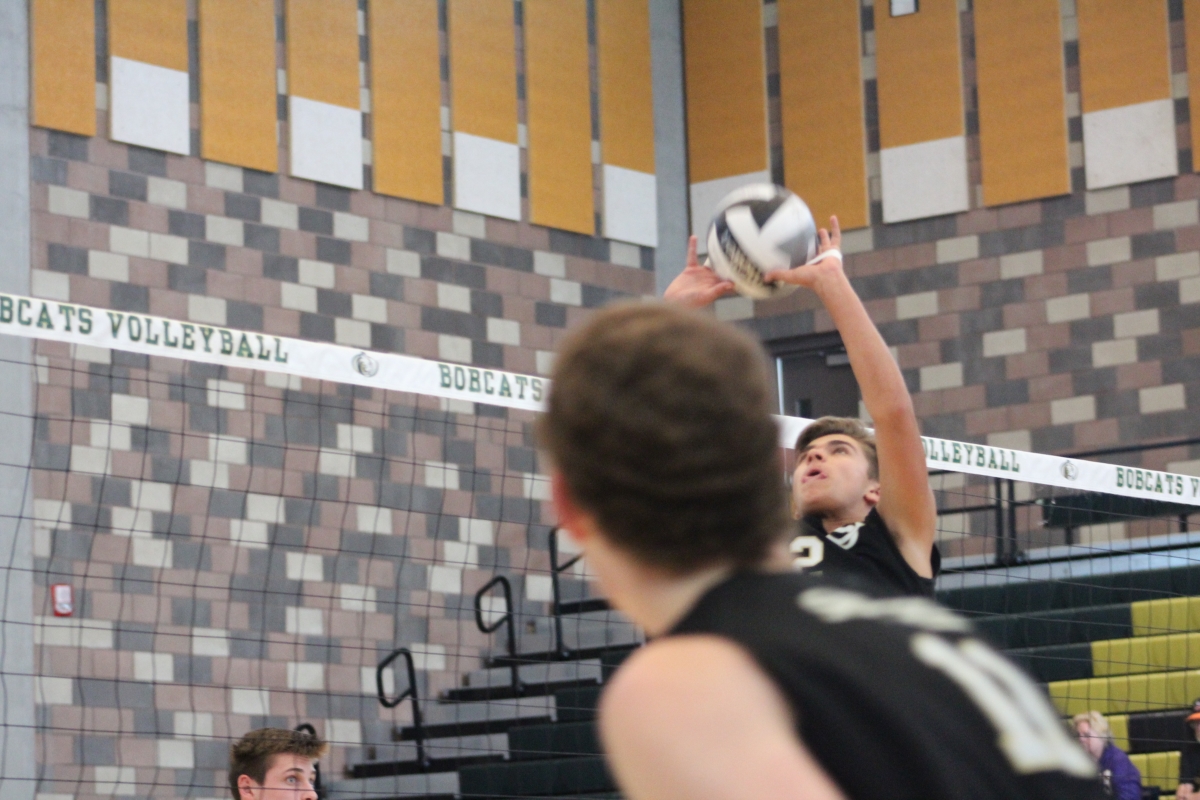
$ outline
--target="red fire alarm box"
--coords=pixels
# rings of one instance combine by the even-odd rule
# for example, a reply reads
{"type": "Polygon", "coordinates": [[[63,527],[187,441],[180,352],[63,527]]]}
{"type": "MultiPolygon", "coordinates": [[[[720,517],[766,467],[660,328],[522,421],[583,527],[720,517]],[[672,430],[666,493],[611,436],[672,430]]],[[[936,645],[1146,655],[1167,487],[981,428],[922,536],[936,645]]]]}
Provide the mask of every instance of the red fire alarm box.
{"type": "Polygon", "coordinates": [[[60,617],[68,617],[73,615],[73,587],[69,584],[54,584],[50,586],[54,615],[60,617]]]}

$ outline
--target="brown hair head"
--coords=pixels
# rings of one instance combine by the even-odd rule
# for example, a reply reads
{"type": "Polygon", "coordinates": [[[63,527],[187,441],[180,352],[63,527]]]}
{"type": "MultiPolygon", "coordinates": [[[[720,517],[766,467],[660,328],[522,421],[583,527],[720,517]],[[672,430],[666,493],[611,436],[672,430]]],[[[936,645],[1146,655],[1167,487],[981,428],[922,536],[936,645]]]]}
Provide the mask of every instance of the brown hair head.
{"type": "Polygon", "coordinates": [[[237,782],[240,775],[245,774],[257,783],[262,784],[275,756],[285,754],[298,756],[315,760],[322,756],[327,748],[327,743],[320,738],[307,732],[276,728],[263,728],[251,731],[231,746],[230,753],[229,782],[234,800],[242,800],[237,782]]]}
{"type": "Polygon", "coordinates": [[[860,444],[869,464],[869,477],[873,480],[878,480],[878,458],[874,434],[858,419],[842,417],[824,416],[814,421],[803,430],[797,440],[795,450],[798,458],[816,439],[833,434],[841,434],[853,439],[860,444]]]}
{"type": "Polygon", "coordinates": [[[722,561],[745,567],[761,561],[787,525],[785,492],[778,452],[778,429],[771,416],[773,396],[761,347],[748,334],[697,312],[658,303],[613,306],[598,313],[565,340],[556,363],[546,413],[538,420],[539,439],[566,483],[573,500],[594,516],[609,540],[644,563],[679,575],[722,561]]]}

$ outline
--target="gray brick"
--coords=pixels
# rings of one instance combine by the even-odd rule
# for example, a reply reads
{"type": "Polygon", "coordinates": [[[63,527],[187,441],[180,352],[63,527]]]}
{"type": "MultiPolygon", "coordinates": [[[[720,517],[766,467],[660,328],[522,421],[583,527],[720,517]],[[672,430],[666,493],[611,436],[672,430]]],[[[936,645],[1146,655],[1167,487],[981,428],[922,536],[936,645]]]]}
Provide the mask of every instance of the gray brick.
{"type": "Polygon", "coordinates": [[[129,506],[131,502],[131,487],[130,480],[111,477],[101,478],[97,477],[92,479],[94,500],[100,505],[129,506]]]}
{"type": "Polygon", "coordinates": [[[1131,236],[1131,250],[1133,260],[1175,253],[1175,233],[1171,230],[1165,230],[1131,236]]]}
{"type": "Polygon", "coordinates": [[[116,171],[109,171],[109,194],[118,197],[146,202],[148,195],[148,183],[147,178],[141,175],[116,171]]]}
{"type": "Polygon", "coordinates": [[[207,293],[207,287],[206,282],[207,270],[199,267],[168,264],[168,285],[173,290],[191,294],[198,294],[203,295],[207,293]]]}
{"type": "Polygon", "coordinates": [[[190,483],[190,463],[184,459],[156,457],[151,459],[151,479],[155,481],[174,484],[179,483],[190,483]]]}
{"type": "Polygon", "coordinates": [[[1145,207],[1173,201],[1176,199],[1175,192],[1175,180],[1170,178],[1129,185],[1131,207],[1145,207]]]}
{"type": "Polygon", "coordinates": [[[74,756],[77,764],[89,766],[108,766],[117,764],[115,742],[113,738],[101,736],[77,735],[74,739],[74,756]]]}
{"type": "Polygon", "coordinates": [[[208,514],[215,517],[239,519],[243,518],[245,513],[246,493],[213,488],[210,493],[208,514]]]}
{"type": "Polygon", "coordinates": [[[263,276],[269,278],[293,283],[298,282],[298,259],[290,256],[274,255],[263,255],[263,276]]]}
{"type": "Polygon", "coordinates": [[[67,185],[68,177],[68,164],[64,160],[39,156],[32,156],[30,164],[30,177],[32,182],[63,186],[67,185]]]}
{"type": "Polygon", "coordinates": [[[1112,317],[1100,317],[1073,321],[1069,323],[1071,341],[1073,345],[1089,345],[1095,342],[1110,340],[1114,338],[1112,317]]]}
{"type": "Polygon", "coordinates": [[[264,311],[262,306],[253,303],[231,300],[226,302],[226,318],[228,326],[247,330],[262,331],[264,324],[264,311]]]}
{"type": "Polygon", "coordinates": [[[503,346],[485,341],[475,340],[472,344],[472,364],[479,366],[499,368],[504,368],[503,346]]]}
{"type": "Polygon", "coordinates": [[[196,572],[205,571],[211,571],[211,561],[210,548],[201,542],[178,541],[174,542],[174,568],[196,572]]]}
{"type": "Polygon", "coordinates": [[[210,269],[224,270],[226,266],[226,249],[224,245],[196,240],[188,241],[188,265],[210,269]]]}
{"type": "Polygon", "coordinates": [[[1065,240],[1064,227],[1062,221],[1051,221],[1039,225],[989,232],[980,234],[980,256],[985,258],[1011,253],[1042,249],[1063,244],[1065,240]]]}
{"type": "Polygon", "coordinates": [[[341,499],[339,489],[340,481],[336,476],[315,474],[305,474],[302,480],[302,493],[304,497],[318,500],[337,501],[341,499]]]}
{"type": "Polygon", "coordinates": [[[535,305],[535,320],[538,325],[550,327],[562,328],[566,328],[566,307],[557,304],[546,302],[537,302],[535,305]]]}
{"type": "Polygon", "coordinates": [[[98,419],[109,419],[111,415],[110,394],[79,389],[72,389],[72,415],[76,417],[98,419]]]}
{"type": "Polygon", "coordinates": [[[1047,222],[1061,220],[1086,215],[1085,195],[1081,193],[1076,193],[1041,201],[1042,213],[1042,219],[1047,222]]]}
{"type": "Polygon", "coordinates": [[[275,227],[250,223],[245,223],[243,227],[245,247],[272,254],[280,252],[280,231],[275,227]]]}
{"type": "Polygon", "coordinates": [[[110,302],[112,308],[118,310],[145,313],[149,313],[149,291],[148,287],[113,282],[110,286],[110,302]]]}
{"type": "Polygon", "coordinates": [[[403,233],[404,249],[428,255],[436,254],[436,236],[434,232],[417,228],[405,227],[403,233]]]}
{"type": "Polygon", "coordinates": [[[166,164],[166,153],[159,151],[128,145],[128,164],[131,171],[155,176],[166,177],[167,173],[166,164]]]}
{"type": "Polygon", "coordinates": [[[1031,432],[1032,447],[1035,452],[1050,453],[1057,453],[1069,450],[1074,447],[1074,438],[1072,425],[1065,425],[1036,429],[1031,432]]]}
{"type": "Polygon", "coordinates": [[[206,235],[206,221],[203,215],[177,210],[169,210],[168,215],[169,234],[195,239],[204,239],[206,235]]]}
{"type": "Polygon", "coordinates": [[[316,183],[316,202],[318,206],[336,211],[349,211],[351,191],[347,189],[316,183]]]}
{"type": "Polygon", "coordinates": [[[319,313],[332,316],[351,317],[352,311],[351,294],[324,289],[317,289],[317,309],[319,313]]]}
{"type": "Polygon", "coordinates": [[[1079,371],[1072,375],[1072,385],[1074,394],[1081,395],[1110,393],[1116,390],[1117,383],[1115,367],[1079,371]]]}
{"type": "Polygon", "coordinates": [[[1182,353],[1182,341],[1178,335],[1157,335],[1140,337],[1137,341],[1139,362],[1145,362],[1179,357],[1182,353]]]}
{"type": "Polygon", "coordinates": [[[52,271],[83,275],[87,274],[88,254],[86,249],[67,246],[55,243],[48,243],[48,266],[52,271]]]}
{"type": "Polygon", "coordinates": [[[89,158],[88,138],[70,133],[55,131],[49,131],[49,156],[77,161],[86,162],[89,158]]]}
{"type": "Polygon", "coordinates": [[[405,340],[404,329],[383,324],[371,323],[371,345],[372,349],[388,352],[405,352],[405,340]]]}
{"type": "MultiPolygon", "coordinates": [[[[495,243],[479,239],[471,239],[471,259],[476,262],[516,269],[527,272],[533,272],[533,253],[528,250],[495,243]]],[[[605,242],[605,256],[603,260],[607,260],[607,242],[605,242]]]]}
{"type": "Polygon", "coordinates": [[[119,708],[154,708],[154,686],[148,683],[115,681],[111,680],[79,678],[78,682],[82,706],[89,706],[119,708]]]}
{"type": "MultiPolygon", "coordinates": [[[[549,249],[553,252],[570,255],[574,255],[599,261],[609,261],[609,250],[608,241],[604,239],[565,231],[550,229],[549,234],[549,249]]],[[[473,242],[473,258],[474,256],[474,240],[473,242]]],[[[530,259],[532,263],[532,253],[530,259]]]]}
{"type": "Polygon", "coordinates": [[[1112,275],[1110,266],[1085,267],[1067,272],[1068,288],[1067,294],[1073,294],[1098,291],[1104,291],[1112,288],[1112,275]]]}
{"type": "Polygon", "coordinates": [[[302,312],[300,316],[300,336],[305,339],[332,342],[335,336],[335,326],[333,318],[310,313],[302,312]]]}
{"type": "Polygon", "coordinates": [[[877,226],[874,231],[876,249],[895,247],[952,238],[958,235],[955,216],[943,216],[928,219],[877,226]]]}
{"type": "Polygon", "coordinates": [[[173,663],[174,670],[173,677],[176,682],[192,686],[209,684],[213,684],[212,659],[208,657],[184,655],[176,654],[173,663]]]}
{"type": "Polygon", "coordinates": [[[403,302],[404,298],[404,280],[401,276],[384,273],[372,272],[369,279],[370,283],[369,291],[371,295],[403,302]]]}
{"type": "Polygon", "coordinates": [[[495,292],[483,291],[472,291],[470,301],[471,313],[479,316],[500,318],[504,317],[502,297],[495,292]]]}
{"type": "Polygon", "coordinates": [[[299,229],[309,232],[331,236],[333,232],[333,214],[326,210],[303,207],[299,207],[299,229]]]}
{"type": "Polygon", "coordinates": [[[1096,396],[1096,408],[1097,418],[1117,418],[1139,414],[1138,394],[1133,390],[1124,392],[1107,392],[1096,396]]]}
{"type": "Polygon", "coordinates": [[[244,191],[249,194],[257,195],[261,197],[278,198],[279,194],[279,178],[277,174],[262,172],[248,168],[243,168],[243,177],[244,191]]]}
{"type": "Polygon", "coordinates": [[[258,197],[230,192],[226,192],[225,197],[224,208],[226,217],[234,218],[257,223],[261,221],[261,203],[258,197]]]}
{"type": "Polygon", "coordinates": [[[1007,304],[1023,302],[1024,298],[1024,281],[1018,278],[1004,281],[998,281],[984,284],[981,288],[981,305],[986,307],[999,306],[1007,304]]]}
{"type": "Polygon", "coordinates": [[[343,264],[347,265],[351,263],[351,245],[349,241],[342,240],[321,236],[317,236],[317,259],[336,264],[343,264]]]}
{"type": "Polygon", "coordinates": [[[49,470],[64,471],[69,470],[70,460],[70,446],[55,444],[43,441],[34,442],[33,461],[36,468],[49,470]]]}
{"type": "Polygon", "coordinates": [[[462,336],[474,339],[486,339],[486,320],[482,318],[461,312],[445,309],[423,306],[421,310],[421,325],[422,329],[439,333],[462,336]]]}

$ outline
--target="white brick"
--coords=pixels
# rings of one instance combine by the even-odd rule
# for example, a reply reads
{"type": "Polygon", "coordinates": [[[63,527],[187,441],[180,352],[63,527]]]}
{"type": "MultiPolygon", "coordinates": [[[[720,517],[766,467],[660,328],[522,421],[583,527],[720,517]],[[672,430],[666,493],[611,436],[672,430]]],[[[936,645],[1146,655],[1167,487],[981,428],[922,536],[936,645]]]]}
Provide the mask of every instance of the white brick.
{"type": "Polygon", "coordinates": [[[389,248],[386,252],[386,268],[388,273],[411,277],[421,277],[420,255],[414,252],[389,248]]]}
{"type": "Polygon", "coordinates": [[[1193,251],[1183,253],[1161,256],[1155,259],[1156,280],[1160,281],[1177,280],[1190,277],[1200,276],[1200,252],[1193,251]]]}
{"type": "Polygon", "coordinates": [[[611,263],[634,268],[640,268],[641,264],[641,255],[639,247],[635,245],[617,241],[610,240],[609,245],[611,263]]]}
{"type": "Polygon", "coordinates": [[[205,179],[208,186],[234,192],[240,193],[244,191],[243,170],[239,167],[209,161],[205,163],[205,179]]]}
{"type": "Polygon", "coordinates": [[[237,247],[244,247],[244,227],[242,221],[214,215],[206,215],[206,238],[211,241],[237,247]]]}
{"type": "Polygon", "coordinates": [[[364,348],[370,348],[372,339],[370,323],[353,319],[335,318],[335,342],[342,345],[364,348]]]}
{"type": "Polygon", "coordinates": [[[564,256],[560,254],[541,251],[534,251],[534,271],[539,274],[551,277],[565,278],[565,260],[564,256]]]}
{"type": "Polygon", "coordinates": [[[114,424],[108,421],[100,420],[90,422],[90,444],[93,448],[128,451],[132,449],[131,438],[131,428],[124,424],[114,424]]]}
{"type": "Polygon", "coordinates": [[[347,451],[360,452],[374,452],[374,436],[372,428],[365,426],[340,423],[336,426],[337,444],[338,449],[347,451]]]}
{"type": "Polygon", "coordinates": [[[1160,329],[1158,309],[1149,309],[1140,311],[1130,312],[1114,315],[1114,336],[1119,339],[1159,334],[1160,329]]]}
{"type": "Polygon", "coordinates": [[[267,549],[269,542],[269,529],[266,522],[232,519],[229,521],[230,533],[230,541],[235,545],[255,549],[267,549]]]}
{"type": "Polygon", "coordinates": [[[174,682],[174,656],[169,653],[147,652],[133,652],[135,679],[139,681],[158,682],[174,682]]]}
{"type": "Polygon", "coordinates": [[[873,229],[869,228],[862,229],[848,232],[843,232],[842,245],[841,250],[847,255],[862,252],[866,252],[874,250],[873,229]]]}
{"type": "Polygon", "coordinates": [[[355,460],[352,453],[324,449],[319,452],[317,471],[321,474],[350,478],[355,476],[355,460]]]}
{"type": "Polygon", "coordinates": [[[961,362],[928,366],[920,368],[920,391],[934,391],[943,389],[961,387],[963,383],[963,371],[961,362]]]}
{"type": "Polygon", "coordinates": [[[174,510],[173,495],[173,486],[169,484],[147,481],[131,481],[130,488],[131,500],[130,500],[131,507],[156,511],[169,512],[174,510]]]}
{"type": "Polygon", "coordinates": [[[456,541],[446,541],[442,543],[443,555],[443,562],[449,565],[464,567],[477,567],[479,563],[478,546],[456,541]]]}
{"type": "Polygon", "coordinates": [[[286,522],[284,498],[280,496],[249,493],[246,497],[246,507],[245,511],[246,519],[278,524],[282,524],[286,522]]]}
{"type": "Polygon", "coordinates": [[[489,342],[516,346],[520,345],[520,325],[517,321],[497,318],[487,318],[487,338],[489,342]]]}
{"type": "Polygon", "coordinates": [[[1137,362],[1137,344],[1135,339],[1120,340],[1097,342],[1092,344],[1092,367],[1099,368],[1137,362]]]}
{"type": "Polygon", "coordinates": [[[245,399],[245,388],[243,384],[231,381],[215,379],[208,379],[206,383],[207,391],[207,404],[214,407],[241,410],[245,410],[246,406],[245,399]]]}
{"type": "Polygon", "coordinates": [[[352,584],[339,584],[338,589],[340,608],[345,611],[372,613],[377,612],[377,587],[352,584]]]}
{"type": "Polygon", "coordinates": [[[969,235],[950,239],[939,240],[936,244],[936,257],[937,263],[959,262],[979,258],[979,241],[977,235],[969,235]]]}
{"type": "Polygon", "coordinates": [[[335,212],[333,223],[334,237],[355,241],[365,242],[369,240],[369,222],[366,218],[345,212],[335,212]]]}
{"type": "Polygon", "coordinates": [[[161,539],[134,538],[132,542],[132,561],[135,565],[153,568],[169,569],[174,567],[173,554],[173,542],[161,539]]]}
{"type": "Polygon", "coordinates": [[[180,181],[151,176],[148,179],[148,202],[153,205],[177,209],[187,209],[187,189],[186,184],[180,181]]]}
{"type": "Polygon", "coordinates": [[[546,602],[552,600],[553,596],[553,591],[551,578],[546,575],[527,574],[525,580],[525,594],[527,599],[536,602],[546,602]]]}
{"type": "Polygon", "coordinates": [[[555,353],[551,351],[536,350],[535,355],[535,361],[536,371],[541,375],[549,375],[552,371],[555,359],[555,353]]]}
{"type": "Polygon", "coordinates": [[[214,434],[209,436],[208,443],[208,457],[211,462],[246,465],[248,453],[246,440],[241,437],[214,434]]]}
{"type": "Polygon", "coordinates": [[[486,219],[481,215],[468,212],[455,210],[452,217],[452,225],[454,232],[463,236],[478,238],[486,238],[486,219]]]}
{"type": "Polygon", "coordinates": [[[1096,416],[1095,396],[1090,395],[1074,397],[1051,401],[1051,422],[1055,425],[1069,424],[1094,420],[1096,416]]]}
{"type": "Polygon", "coordinates": [[[446,361],[454,361],[468,363],[472,360],[472,348],[470,339],[462,337],[443,334],[439,334],[438,341],[439,359],[446,361]]]}
{"type": "Polygon", "coordinates": [[[71,347],[71,358],[91,363],[112,364],[112,352],[109,348],[97,347],[81,344],[73,344],[71,347]]]}
{"type": "Polygon", "coordinates": [[[362,744],[361,722],[356,719],[328,719],[325,726],[325,735],[327,740],[339,746],[356,746],[362,744]]]}
{"type": "Polygon", "coordinates": [[[387,301],[383,298],[366,295],[354,294],[352,298],[352,316],[356,319],[384,324],[388,323],[387,301]]]}
{"type": "Polygon", "coordinates": [[[470,239],[464,236],[438,231],[436,235],[436,251],[439,256],[465,261],[469,261],[471,257],[470,239]]]}
{"type": "Polygon", "coordinates": [[[114,225],[109,227],[109,247],[110,251],[138,257],[149,257],[149,236],[147,232],[114,225]]]}
{"type": "Polygon", "coordinates": [[[120,282],[129,282],[129,256],[93,250],[88,252],[88,276],[99,279],[120,282]]]}
{"type": "Polygon", "coordinates": [[[1200,277],[1195,278],[1190,278],[1180,281],[1180,304],[1186,304],[1200,302],[1200,277]]]}
{"type": "Polygon", "coordinates": [[[333,288],[335,283],[335,269],[333,264],[307,259],[300,259],[298,267],[298,279],[300,283],[321,288],[333,288]]]}
{"type": "Polygon", "coordinates": [[[1000,256],[1000,275],[1002,279],[1010,279],[1044,273],[1044,259],[1042,250],[1031,251],[1000,256]]]}
{"type": "Polygon", "coordinates": [[[282,307],[290,309],[317,313],[317,292],[314,287],[284,282],[280,284],[280,303],[282,307]]]}
{"type": "Polygon", "coordinates": [[[356,528],[361,532],[376,534],[389,535],[393,534],[392,519],[392,513],[390,509],[372,506],[358,505],[356,509],[356,528]]]}
{"type": "Polygon", "coordinates": [[[460,541],[479,545],[490,546],[494,544],[494,522],[487,520],[475,519],[461,516],[458,520],[458,537],[460,541]]]}
{"type": "Polygon", "coordinates": [[[1155,229],[1170,229],[1200,224],[1200,209],[1195,199],[1156,205],[1153,208],[1153,221],[1155,229]]]}
{"type": "Polygon", "coordinates": [[[319,609],[299,607],[286,607],[285,612],[285,628],[287,633],[303,635],[325,635],[323,612],[319,609]]]}
{"type": "Polygon", "coordinates": [[[288,662],[286,666],[286,680],[288,689],[300,691],[320,691],[325,689],[325,671],[324,664],[303,662],[288,662]]]}
{"type": "Polygon", "coordinates": [[[923,292],[898,296],[896,300],[896,306],[897,318],[902,320],[936,315],[939,309],[938,296],[936,291],[923,292]]]}
{"type": "Polygon", "coordinates": [[[754,302],[750,297],[738,297],[727,297],[716,300],[714,304],[714,311],[718,320],[729,322],[754,318],[754,302]]]}
{"type": "Polygon", "coordinates": [[[96,794],[102,796],[134,796],[137,792],[136,769],[130,766],[95,766],[94,771],[94,782],[96,794]]]}
{"type": "Polygon", "coordinates": [[[458,311],[465,313],[471,313],[471,294],[468,288],[452,284],[438,283],[436,289],[438,307],[458,311]]]}
{"type": "Polygon", "coordinates": [[[101,475],[111,473],[112,468],[111,461],[111,452],[106,449],[80,445],[71,445],[69,466],[71,471],[101,475]]]}
{"type": "Polygon", "coordinates": [[[262,374],[265,385],[274,388],[300,390],[303,384],[300,376],[282,373],[266,372],[262,374]]]}
{"type": "MultiPolygon", "coordinates": [[[[360,667],[360,688],[365,695],[374,696],[377,691],[376,667],[360,667]]],[[[383,688],[385,695],[390,697],[395,695],[395,671],[392,665],[382,671],[381,675],[383,688]]],[[[410,644],[408,649],[412,650],[413,645],[410,644]]],[[[414,654],[414,668],[416,659],[414,654]]]]}
{"type": "Polygon", "coordinates": [[[188,295],[188,318],[193,321],[225,326],[227,319],[227,304],[226,299],[201,295],[188,295]]]}
{"type": "Polygon", "coordinates": [[[457,465],[434,461],[426,461],[424,465],[424,473],[423,484],[428,487],[435,488],[456,490],[460,489],[459,471],[457,465]]]}
{"type": "Polygon", "coordinates": [[[446,670],[446,651],[444,645],[420,643],[414,643],[408,646],[413,656],[414,668],[418,670],[437,671],[446,670]]]}
{"type": "Polygon", "coordinates": [[[90,649],[114,649],[113,627],[111,622],[98,620],[36,616],[34,622],[34,645],[80,647],[90,649]]]}
{"type": "Polygon", "coordinates": [[[59,186],[51,185],[49,189],[48,204],[49,211],[54,214],[84,219],[88,219],[90,215],[89,195],[85,192],[59,186]]]}
{"type": "Polygon", "coordinates": [[[111,421],[139,425],[148,425],[150,421],[149,402],[148,398],[134,396],[115,393],[111,396],[111,421]]]}
{"type": "Polygon", "coordinates": [[[155,259],[177,264],[188,264],[188,240],[184,238],[166,234],[152,233],[149,235],[150,241],[150,257],[155,259]]]}
{"type": "Polygon", "coordinates": [[[578,282],[559,279],[550,279],[550,300],[558,304],[582,306],[582,286],[578,282]]]}
{"type": "Polygon", "coordinates": [[[1166,471],[1175,473],[1200,477],[1200,460],[1187,460],[1183,461],[1169,462],[1166,467],[1166,471]]]}
{"type": "Polygon", "coordinates": [[[429,591],[447,594],[462,594],[462,569],[444,566],[431,566],[429,570],[429,591]]]}
{"type": "Polygon", "coordinates": [[[235,714],[251,716],[265,716],[271,714],[270,693],[268,689],[248,688],[235,688],[230,690],[230,700],[229,711],[235,714]]]}
{"type": "Polygon", "coordinates": [[[31,271],[31,294],[39,298],[69,302],[70,298],[70,279],[68,274],[36,269],[31,271]]]}
{"type": "Polygon", "coordinates": [[[178,738],[186,737],[209,738],[213,736],[213,714],[205,712],[176,711],[173,715],[173,733],[178,738]]]}
{"type": "Polygon", "coordinates": [[[539,474],[527,473],[522,476],[523,486],[523,498],[528,499],[547,501],[551,499],[551,483],[549,477],[539,474]]]}
{"type": "Polygon", "coordinates": [[[989,332],[983,335],[983,356],[988,357],[996,357],[1026,352],[1027,347],[1026,340],[1026,331],[1023,327],[1014,329],[989,332]]]}
{"type": "Polygon", "coordinates": [[[63,526],[69,526],[72,521],[72,506],[69,502],[41,499],[34,499],[33,504],[33,519],[37,522],[45,524],[49,523],[50,527],[63,526]]]}
{"type": "Polygon", "coordinates": [[[1089,266],[1098,266],[1125,262],[1131,260],[1131,241],[1129,236],[1089,241],[1086,246],[1087,256],[1087,262],[1089,266]]]}
{"type": "Polygon", "coordinates": [[[1130,208],[1130,194],[1127,185],[1114,188],[1085,192],[1085,208],[1088,215],[1100,214],[1123,210],[1130,208]]]}
{"type": "Polygon", "coordinates": [[[1139,409],[1142,414],[1147,414],[1186,409],[1186,395],[1184,386],[1180,384],[1171,384],[1163,386],[1143,388],[1139,390],[1139,409]]]}
{"type": "Polygon", "coordinates": [[[988,446],[1027,451],[1032,450],[1031,434],[1029,430],[1017,430],[1015,431],[1000,432],[988,434],[987,441],[988,446]]]}
{"type": "Polygon", "coordinates": [[[1090,316],[1090,296],[1086,293],[1080,293],[1046,300],[1046,317],[1048,323],[1058,323],[1087,318],[1090,316]]]}
{"type": "Polygon", "coordinates": [[[229,465],[205,460],[194,460],[189,460],[189,480],[192,485],[216,489],[228,489],[230,485],[229,465]]]}
{"type": "Polygon", "coordinates": [[[72,679],[64,677],[35,676],[35,703],[42,705],[70,705],[74,703],[73,693],[74,683],[72,679]]]}
{"type": "Polygon", "coordinates": [[[154,535],[153,512],[145,509],[136,509],[124,507],[113,507],[111,513],[111,525],[110,529],[113,534],[138,538],[148,538],[154,535]]]}
{"type": "Polygon", "coordinates": [[[261,219],[263,224],[291,230],[298,230],[298,206],[295,204],[264,197],[261,201],[261,219]]]}

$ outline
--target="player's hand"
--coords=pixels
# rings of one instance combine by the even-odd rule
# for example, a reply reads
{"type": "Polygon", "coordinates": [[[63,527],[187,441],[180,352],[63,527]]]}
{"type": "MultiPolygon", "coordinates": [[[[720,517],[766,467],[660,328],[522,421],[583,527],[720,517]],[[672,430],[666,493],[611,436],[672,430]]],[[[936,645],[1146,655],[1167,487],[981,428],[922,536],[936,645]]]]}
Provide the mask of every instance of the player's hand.
{"type": "Polygon", "coordinates": [[[734,291],[734,282],[721,279],[712,269],[700,264],[697,258],[697,238],[694,234],[689,239],[686,265],[683,271],[673,280],[664,293],[665,300],[692,308],[700,308],[711,304],[716,300],[734,291]]]}
{"type": "Polygon", "coordinates": [[[818,232],[818,255],[836,249],[838,254],[787,270],[771,270],[764,275],[764,280],[792,284],[811,288],[823,274],[833,271],[840,271],[842,265],[840,255],[841,235],[839,222],[836,216],[831,216],[829,229],[821,228],[818,232]]]}

